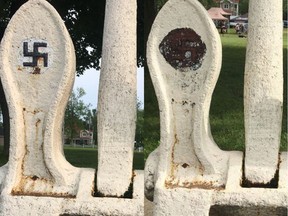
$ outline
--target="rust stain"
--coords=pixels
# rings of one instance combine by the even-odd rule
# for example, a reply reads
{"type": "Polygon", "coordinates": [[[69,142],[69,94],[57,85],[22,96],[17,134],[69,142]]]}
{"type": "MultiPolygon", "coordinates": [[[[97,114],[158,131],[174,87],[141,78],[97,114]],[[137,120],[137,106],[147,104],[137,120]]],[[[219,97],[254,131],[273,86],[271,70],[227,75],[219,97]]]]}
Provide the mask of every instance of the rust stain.
{"type": "Polygon", "coordinates": [[[60,216],[91,216],[93,215],[88,215],[84,214],[86,215],[82,214],[76,214],[72,213],[74,214],[64,213],[59,215],[60,216]]]}
{"type": "Polygon", "coordinates": [[[245,169],[245,158],[243,158],[242,167],[242,174],[241,187],[248,188],[270,188],[277,189],[278,187],[279,177],[280,163],[282,162],[281,159],[281,153],[279,153],[278,156],[278,161],[277,168],[275,172],[274,177],[267,183],[257,182],[253,182],[246,178],[245,169]]]}
{"type": "Polygon", "coordinates": [[[41,121],[39,118],[38,118],[35,124],[36,127],[38,127],[38,126],[41,121]]]}
{"type": "Polygon", "coordinates": [[[48,193],[42,192],[44,193],[38,192],[26,192],[16,191],[12,191],[12,195],[17,196],[30,196],[43,197],[47,197],[64,198],[76,198],[76,195],[71,195],[67,193],[48,193]]]}
{"type": "Polygon", "coordinates": [[[189,28],[179,28],[173,30],[166,35],[160,44],[159,47],[160,52],[168,63],[177,70],[184,71],[183,69],[188,68],[194,70],[194,71],[198,69],[202,66],[203,57],[205,56],[206,52],[206,47],[205,43],[201,39],[201,38],[193,29],[189,28]]]}
{"type": "Polygon", "coordinates": [[[179,179],[175,184],[174,182],[170,180],[166,180],[165,183],[166,188],[170,189],[179,188],[184,188],[191,189],[195,188],[199,189],[203,189],[212,190],[210,189],[217,190],[224,190],[225,188],[225,186],[224,185],[218,186],[214,186],[212,181],[209,182],[201,181],[188,182],[188,181],[183,182],[181,186],[179,183],[179,179]]]}
{"type": "Polygon", "coordinates": [[[184,106],[185,105],[189,103],[186,101],[182,101],[182,105],[184,106]]]}
{"type": "Polygon", "coordinates": [[[52,192],[54,181],[48,179],[42,178],[39,177],[34,175],[35,176],[23,176],[17,186],[12,189],[11,194],[17,196],[29,196],[48,197],[59,197],[72,198],[76,198],[76,196],[68,193],[58,193],[52,192]],[[36,191],[34,187],[37,182],[41,182],[42,183],[47,184],[47,189],[42,192],[36,191]],[[26,187],[29,185],[29,188],[26,187]]]}
{"type": "Polygon", "coordinates": [[[34,176],[30,178],[35,181],[38,179],[39,179],[39,177],[34,175],[34,176]]]}
{"type": "MultiPolygon", "coordinates": [[[[36,114],[40,112],[45,112],[42,110],[38,109],[32,110],[34,111],[26,110],[26,108],[23,108],[23,111],[26,111],[27,113],[31,113],[35,115],[36,114]]],[[[39,120],[41,121],[40,118],[39,120]]]]}
{"type": "MultiPolygon", "coordinates": [[[[134,188],[133,190],[134,179],[136,175],[137,174],[133,171],[132,170],[132,175],[130,179],[131,181],[128,188],[126,192],[124,192],[124,194],[120,196],[112,195],[108,195],[104,194],[97,190],[97,182],[95,182],[94,187],[95,185],[94,192],[93,196],[96,197],[114,198],[120,198],[129,199],[133,199],[133,194],[134,188]]],[[[95,179],[97,179],[96,175],[95,174],[95,179]]]]}
{"type": "Polygon", "coordinates": [[[184,168],[186,168],[190,165],[186,163],[182,164],[183,169],[184,168]]]}
{"type": "Polygon", "coordinates": [[[41,71],[40,67],[36,66],[35,68],[34,66],[34,70],[30,73],[32,74],[36,74],[34,75],[40,74],[41,71]]]}
{"type": "Polygon", "coordinates": [[[173,176],[174,176],[174,172],[176,168],[175,166],[174,159],[175,161],[175,157],[174,153],[176,144],[179,143],[179,139],[177,137],[176,129],[173,130],[175,130],[174,137],[174,142],[172,147],[171,160],[171,166],[170,175],[173,176]]]}
{"type": "Polygon", "coordinates": [[[22,72],[23,71],[23,67],[19,66],[18,66],[17,70],[22,72]]]}

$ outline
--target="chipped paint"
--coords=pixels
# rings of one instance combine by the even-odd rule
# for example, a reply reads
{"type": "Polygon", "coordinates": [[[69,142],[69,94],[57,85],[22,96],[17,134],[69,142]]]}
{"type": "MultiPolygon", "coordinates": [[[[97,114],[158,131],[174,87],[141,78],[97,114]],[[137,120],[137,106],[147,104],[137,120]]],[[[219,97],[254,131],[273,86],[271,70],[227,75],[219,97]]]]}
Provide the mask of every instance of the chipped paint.
{"type": "Polygon", "coordinates": [[[41,68],[37,66],[35,68],[34,66],[33,72],[32,70],[31,74],[40,74],[41,70],[41,68]]]}

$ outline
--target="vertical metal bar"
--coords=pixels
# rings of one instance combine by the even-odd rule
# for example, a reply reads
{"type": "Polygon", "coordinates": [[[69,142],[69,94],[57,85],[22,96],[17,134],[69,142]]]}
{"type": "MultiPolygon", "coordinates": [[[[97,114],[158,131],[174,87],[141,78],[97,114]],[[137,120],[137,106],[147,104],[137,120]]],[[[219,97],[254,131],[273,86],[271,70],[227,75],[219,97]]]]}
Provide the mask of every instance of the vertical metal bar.
{"type": "Polygon", "coordinates": [[[263,0],[259,1],[255,0],[249,0],[249,16],[248,39],[246,58],[245,73],[244,99],[245,119],[245,177],[250,183],[261,184],[268,184],[274,176],[277,170],[280,141],[282,113],[283,93],[283,73],[282,34],[283,30],[282,17],[282,1],[276,0],[263,0]]]}
{"type": "Polygon", "coordinates": [[[97,188],[98,192],[106,196],[121,196],[127,191],[132,179],[132,165],[135,133],[136,109],[136,38],[136,0],[128,0],[124,1],[114,0],[106,0],[105,22],[100,80],[100,86],[98,112],[98,157],[97,188]]]}

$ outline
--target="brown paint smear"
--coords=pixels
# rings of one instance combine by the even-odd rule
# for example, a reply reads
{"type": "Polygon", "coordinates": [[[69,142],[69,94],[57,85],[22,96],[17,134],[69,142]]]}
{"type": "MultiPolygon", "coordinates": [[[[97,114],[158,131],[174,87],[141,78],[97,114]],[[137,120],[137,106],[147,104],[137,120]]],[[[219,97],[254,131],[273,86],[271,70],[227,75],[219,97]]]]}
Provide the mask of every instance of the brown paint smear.
{"type": "Polygon", "coordinates": [[[168,33],[164,38],[160,44],[159,49],[161,53],[165,59],[172,67],[181,71],[186,68],[190,69],[195,70],[199,69],[202,65],[203,58],[206,53],[206,47],[205,43],[201,39],[201,38],[193,29],[187,28],[178,28],[180,29],[175,29],[168,33]]]}

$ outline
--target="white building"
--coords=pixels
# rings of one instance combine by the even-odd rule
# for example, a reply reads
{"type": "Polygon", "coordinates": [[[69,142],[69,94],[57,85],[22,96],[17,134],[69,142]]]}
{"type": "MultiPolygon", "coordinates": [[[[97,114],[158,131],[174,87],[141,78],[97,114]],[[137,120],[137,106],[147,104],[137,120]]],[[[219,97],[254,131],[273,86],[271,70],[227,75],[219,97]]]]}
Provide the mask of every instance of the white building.
{"type": "Polygon", "coordinates": [[[215,0],[215,2],[219,3],[220,7],[224,10],[228,12],[231,12],[232,14],[232,16],[238,16],[239,14],[239,4],[240,0],[215,0]]]}

